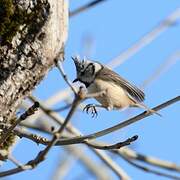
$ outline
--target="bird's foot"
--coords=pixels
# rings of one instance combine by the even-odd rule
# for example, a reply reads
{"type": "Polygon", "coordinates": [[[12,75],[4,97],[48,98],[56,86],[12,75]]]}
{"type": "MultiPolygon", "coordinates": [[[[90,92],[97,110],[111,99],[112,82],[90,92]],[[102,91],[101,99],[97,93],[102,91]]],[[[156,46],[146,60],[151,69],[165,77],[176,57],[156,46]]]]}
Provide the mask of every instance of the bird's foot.
{"type": "Polygon", "coordinates": [[[98,115],[96,108],[97,107],[93,104],[89,104],[85,106],[83,110],[84,112],[85,110],[88,115],[89,113],[90,112],[91,112],[92,118],[99,116],[98,115]]]}

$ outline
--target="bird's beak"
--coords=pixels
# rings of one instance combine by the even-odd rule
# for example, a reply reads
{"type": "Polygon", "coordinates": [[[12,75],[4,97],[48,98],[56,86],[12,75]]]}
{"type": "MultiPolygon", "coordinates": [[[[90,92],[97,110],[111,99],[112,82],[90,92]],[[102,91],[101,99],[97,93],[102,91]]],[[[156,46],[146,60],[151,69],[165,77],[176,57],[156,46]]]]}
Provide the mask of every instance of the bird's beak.
{"type": "Polygon", "coordinates": [[[73,84],[74,83],[78,81],[80,80],[77,78],[73,80],[73,84]]]}
{"type": "Polygon", "coordinates": [[[75,57],[71,56],[72,60],[75,61],[77,60],[77,57],[75,57]]]}

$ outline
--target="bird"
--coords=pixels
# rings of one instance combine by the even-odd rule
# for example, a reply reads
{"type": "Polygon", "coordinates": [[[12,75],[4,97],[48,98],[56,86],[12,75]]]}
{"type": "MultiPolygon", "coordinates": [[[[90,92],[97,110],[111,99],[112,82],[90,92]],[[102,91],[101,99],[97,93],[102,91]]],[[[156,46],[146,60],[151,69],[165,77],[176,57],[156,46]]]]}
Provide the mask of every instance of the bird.
{"type": "Polygon", "coordinates": [[[90,104],[86,105],[84,109],[88,113],[90,109],[93,116],[97,116],[97,112],[96,108],[98,107],[108,109],[106,110],[111,110],[115,109],[119,110],[124,109],[130,107],[137,107],[145,109],[146,111],[151,113],[155,113],[161,116],[160,114],[153,110],[147,107],[143,102],[145,100],[145,96],[144,92],[134,85],[109,68],[97,61],[87,60],[83,59],[82,61],[77,55],[76,57],[72,57],[73,60],[76,68],[76,79],[74,79],[73,83],[78,81],[84,84],[89,94],[94,93],[96,93],[104,91],[103,95],[95,97],[95,99],[101,104],[90,104]]]}

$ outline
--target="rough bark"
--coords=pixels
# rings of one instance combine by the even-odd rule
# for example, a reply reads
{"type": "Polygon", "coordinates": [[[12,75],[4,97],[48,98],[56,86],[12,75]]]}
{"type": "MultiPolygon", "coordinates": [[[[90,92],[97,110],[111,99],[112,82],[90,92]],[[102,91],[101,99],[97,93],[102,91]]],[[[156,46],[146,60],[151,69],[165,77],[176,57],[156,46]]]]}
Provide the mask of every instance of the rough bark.
{"type": "MultiPolygon", "coordinates": [[[[54,58],[58,57],[60,52],[63,52],[64,44],[67,38],[68,16],[68,11],[67,2],[63,0],[0,0],[1,9],[0,10],[0,121],[10,123],[15,120],[17,110],[23,99],[28,96],[31,92],[43,78],[54,63],[54,58]]],[[[14,140],[12,135],[0,148],[0,154],[3,149],[8,150],[14,140]]],[[[0,134],[4,132],[0,132],[0,134]]]]}

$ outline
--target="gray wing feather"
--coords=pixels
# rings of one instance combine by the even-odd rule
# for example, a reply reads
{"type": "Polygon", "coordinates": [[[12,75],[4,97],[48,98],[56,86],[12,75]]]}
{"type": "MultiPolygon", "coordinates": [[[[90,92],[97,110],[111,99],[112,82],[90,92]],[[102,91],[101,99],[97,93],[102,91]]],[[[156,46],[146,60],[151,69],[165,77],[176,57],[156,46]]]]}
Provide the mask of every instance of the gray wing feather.
{"type": "Polygon", "coordinates": [[[123,88],[127,93],[129,97],[138,102],[142,102],[145,98],[145,95],[143,91],[142,91],[138,88],[130,83],[126,80],[119,76],[118,74],[106,67],[104,67],[104,68],[100,70],[97,74],[96,78],[101,79],[107,81],[112,81],[123,88]]]}

